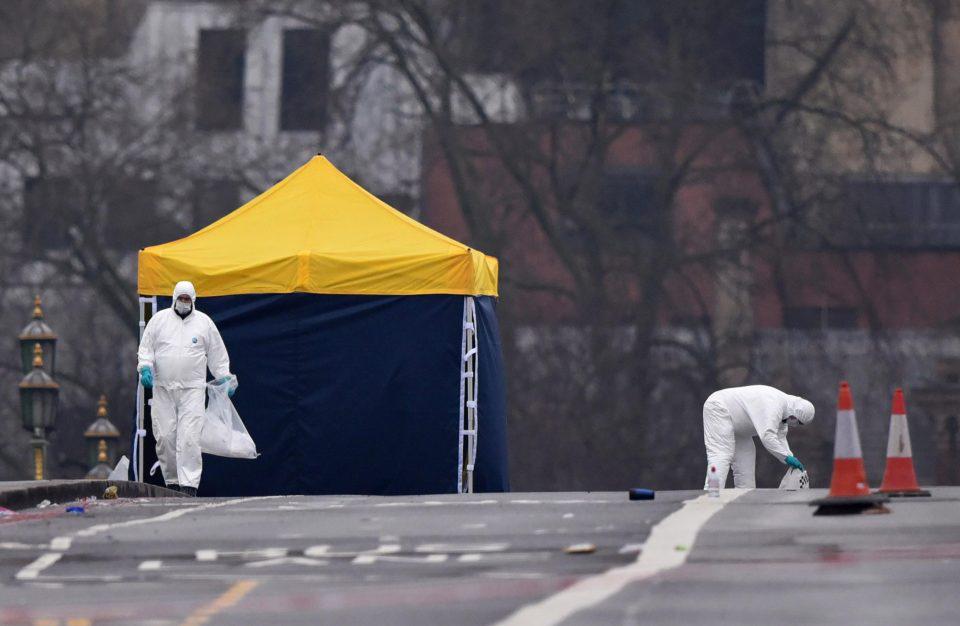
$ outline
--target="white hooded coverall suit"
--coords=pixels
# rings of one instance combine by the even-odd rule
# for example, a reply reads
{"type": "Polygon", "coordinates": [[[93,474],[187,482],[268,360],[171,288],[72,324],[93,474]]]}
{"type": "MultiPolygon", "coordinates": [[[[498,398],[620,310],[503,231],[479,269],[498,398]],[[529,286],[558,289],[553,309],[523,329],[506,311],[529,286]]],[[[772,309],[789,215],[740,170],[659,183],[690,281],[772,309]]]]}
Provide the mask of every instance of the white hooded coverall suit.
{"type": "Polygon", "coordinates": [[[732,462],[735,488],[754,488],[756,484],[755,468],[756,462],[756,450],[752,437],[758,435],[763,446],[782,463],[793,454],[787,441],[788,426],[785,421],[788,417],[795,417],[804,425],[814,418],[814,408],[811,402],[797,396],[792,396],[770,386],[753,385],[719,390],[708,397],[703,408],[704,438],[708,462],[706,488],[711,466],[715,466],[721,487],[725,485],[728,472],[732,462]]]}
{"type": "Polygon", "coordinates": [[[192,283],[182,281],[175,286],[171,308],[157,312],[147,323],[138,351],[138,373],[146,366],[152,369],[154,377],[151,411],[157,454],[165,483],[195,488],[199,486],[202,470],[200,440],[205,411],[206,374],[208,366],[216,380],[228,376],[230,372],[229,357],[219,331],[209,316],[197,310],[195,305],[196,295],[192,283]],[[189,314],[181,318],[173,308],[180,294],[188,294],[193,305],[189,314]]]}

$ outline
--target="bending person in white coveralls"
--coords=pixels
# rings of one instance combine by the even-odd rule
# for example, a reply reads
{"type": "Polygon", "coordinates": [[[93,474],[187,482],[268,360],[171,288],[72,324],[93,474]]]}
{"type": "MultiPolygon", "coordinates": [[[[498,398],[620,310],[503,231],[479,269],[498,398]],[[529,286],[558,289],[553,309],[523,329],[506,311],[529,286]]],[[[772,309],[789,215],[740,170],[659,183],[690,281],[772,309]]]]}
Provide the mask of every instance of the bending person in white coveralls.
{"type": "Polygon", "coordinates": [[[715,465],[720,486],[725,485],[728,472],[732,463],[735,488],[755,488],[755,483],[756,450],[752,437],[758,435],[763,446],[781,462],[803,471],[803,465],[793,454],[787,441],[788,427],[808,424],[814,419],[815,409],[811,402],[797,396],[792,396],[770,386],[754,385],[719,390],[710,395],[703,407],[704,438],[707,456],[707,478],[704,489],[708,487],[710,467],[715,465]]]}
{"type": "MultiPolygon", "coordinates": [[[[154,388],[151,409],[153,429],[160,468],[167,487],[195,496],[201,479],[202,463],[200,440],[205,410],[206,373],[208,366],[215,379],[221,380],[231,376],[228,353],[218,330],[210,317],[195,309],[196,292],[191,282],[181,281],[174,287],[172,308],[157,312],[146,326],[138,351],[138,371],[144,388],[154,388]]],[[[231,397],[236,388],[235,378],[228,392],[231,397]]]]}

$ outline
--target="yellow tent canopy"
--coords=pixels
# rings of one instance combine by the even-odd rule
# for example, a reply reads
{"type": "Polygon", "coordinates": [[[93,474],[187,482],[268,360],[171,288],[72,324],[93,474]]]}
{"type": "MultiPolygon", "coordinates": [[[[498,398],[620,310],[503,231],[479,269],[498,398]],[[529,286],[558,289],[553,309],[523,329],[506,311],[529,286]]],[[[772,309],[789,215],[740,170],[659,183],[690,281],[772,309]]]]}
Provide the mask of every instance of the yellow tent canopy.
{"type": "Polygon", "coordinates": [[[182,239],[139,251],[138,290],[141,295],[169,295],[178,280],[192,280],[200,296],[303,292],[321,294],[419,295],[424,294],[497,295],[498,261],[434,231],[384,203],[355,183],[322,156],[316,156],[271,188],[233,212],[205,228],[182,239]]]}

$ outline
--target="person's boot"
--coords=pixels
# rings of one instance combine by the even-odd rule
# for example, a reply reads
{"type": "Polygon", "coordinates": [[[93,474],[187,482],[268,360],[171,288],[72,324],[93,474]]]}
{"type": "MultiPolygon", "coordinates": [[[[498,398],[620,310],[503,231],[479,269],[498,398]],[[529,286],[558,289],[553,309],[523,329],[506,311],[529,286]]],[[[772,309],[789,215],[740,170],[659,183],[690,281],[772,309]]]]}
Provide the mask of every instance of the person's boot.
{"type": "Polygon", "coordinates": [[[166,484],[166,488],[175,491],[180,492],[181,488],[179,484],[175,483],[168,483],[170,484],[166,484]]]}
{"type": "Polygon", "coordinates": [[[189,497],[196,497],[197,493],[197,488],[193,487],[185,486],[180,487],[180,492],[184,494],[189,497]]]}

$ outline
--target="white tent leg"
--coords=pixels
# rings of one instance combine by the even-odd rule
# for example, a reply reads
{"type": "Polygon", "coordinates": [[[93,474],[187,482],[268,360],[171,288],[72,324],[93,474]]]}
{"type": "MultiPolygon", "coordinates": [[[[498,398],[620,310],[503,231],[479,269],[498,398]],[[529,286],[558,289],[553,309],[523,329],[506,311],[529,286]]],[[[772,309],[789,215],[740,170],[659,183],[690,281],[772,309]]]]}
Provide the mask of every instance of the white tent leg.
{"type": "Polygon", "coordinates": [[[463,326],[461,374],[460,438],[458,492],[463,493],[473,493],[474,488],[473,480],[477,449],[477,363],[478,346],[477,342],[475,300],[467,296],[464,300],[464,322],[463,326]]]}
{"type": "MultiPolygon", "coordinates": [[[[146,433],[144,426],[145,422],[145,390],[137,377],[137,403],[136,430],[134,442],[134,477],[137,482],[144,482],[144,459],[143,446],[146,433]]],[[[156,296],[151,297],[139,297],[139,304],[140,317],[139,324],[139,338],[142,339],[146,324],[150,317],[155,313],[157,305],[156,296]],[[150,306],[149,315],[146,309],[150,306]]]]}

